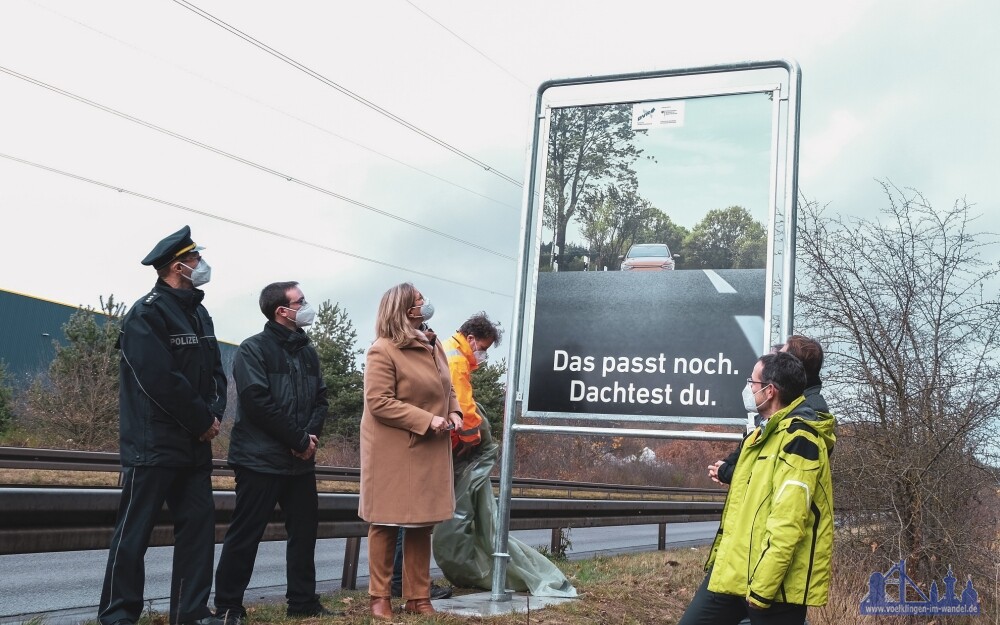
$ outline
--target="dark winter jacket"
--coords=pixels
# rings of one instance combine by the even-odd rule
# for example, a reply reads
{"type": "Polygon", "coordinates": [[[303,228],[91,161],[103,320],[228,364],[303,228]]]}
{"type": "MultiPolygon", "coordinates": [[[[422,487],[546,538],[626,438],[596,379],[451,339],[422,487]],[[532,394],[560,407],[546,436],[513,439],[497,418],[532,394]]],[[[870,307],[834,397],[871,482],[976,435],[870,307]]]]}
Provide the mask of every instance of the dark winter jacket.
{"type": "Polygon", "coordinates": [[[205,293],[197,289],[175,289],[158,280],[152,291],[134,304],[123,320],[118,342],[121,353],[120,372],[120,440],[121,462],[123,466],[156,466],[179,467],[210,466],[212,458],[211,443],[197,440],[213,425],[215,418],[222,419],[226,403],[226,379],[211,317],[201,303],[205,293]]]}
{"type": "Polygon", "coordinates": [[[292,450],[303,452],[309,447],[309,434],[320,435],[328,413],[327,390],[319,366],[318,356],[307,335],[300,330],[293,331],[273,321],[268,321],[262,332],[247,339],[241,344],[234,359],[233,373],[238,399],[236,419],[232,431],[228,458],[229,464],[264,473],[293,475],[314,471],[315,459],[303,460],[292,455],[292,450]]]}
{"type": "MultiPolygon", "coordinates": [[[[818,413],[829,413],[829,408],[825,399],[821,394],[822,384],[818,383],[805,389],[803,393],[805,400],[804,404],[818,413]]],[[[742,446],[742,441],[734,451],[725,458],[722,465],[718,469],[717,477],[719,481],[726,484],[730,484],[742,446]]],[[[755,421],[759,421],[759,417],[755,416],[755,421]]],[[[832,445],[829,452],[832,454],[832,445]]]]}

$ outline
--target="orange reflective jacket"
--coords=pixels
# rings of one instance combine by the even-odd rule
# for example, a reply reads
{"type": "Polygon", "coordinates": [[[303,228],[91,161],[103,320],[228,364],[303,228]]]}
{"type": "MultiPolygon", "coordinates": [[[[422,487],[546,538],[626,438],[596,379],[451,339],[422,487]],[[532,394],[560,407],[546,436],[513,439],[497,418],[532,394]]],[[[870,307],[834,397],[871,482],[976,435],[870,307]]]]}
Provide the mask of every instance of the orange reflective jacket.
{"type": "Polygon", "coordinates": [[[463,425],[461,429],[451,433],[453,449],[463,442],[467,444],[478,445],[480,441],[479,428],[483,418],[478,413],[473,395],[471,383],[471,372],[479,368],[471,347],[466,337],[457,332],[445,341],[443,345],[447,358],[453,386],[463,417],[463,425]]]}

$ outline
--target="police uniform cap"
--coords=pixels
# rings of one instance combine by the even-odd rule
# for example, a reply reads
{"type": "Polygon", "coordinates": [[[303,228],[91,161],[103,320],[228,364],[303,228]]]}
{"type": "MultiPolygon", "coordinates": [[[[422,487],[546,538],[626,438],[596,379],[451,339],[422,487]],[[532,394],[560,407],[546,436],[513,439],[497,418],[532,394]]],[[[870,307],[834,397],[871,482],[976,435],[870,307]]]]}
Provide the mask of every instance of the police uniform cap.
{"type": "Polygon", "coordinates": [[[162,239],[146,256],[141,262],[142,265],[151,266],[158,270],[164,267],[176,259],[190,253],[205,249],[195,244],[190,235],[190,227],[186,225],[176,232],[162,239]]]}

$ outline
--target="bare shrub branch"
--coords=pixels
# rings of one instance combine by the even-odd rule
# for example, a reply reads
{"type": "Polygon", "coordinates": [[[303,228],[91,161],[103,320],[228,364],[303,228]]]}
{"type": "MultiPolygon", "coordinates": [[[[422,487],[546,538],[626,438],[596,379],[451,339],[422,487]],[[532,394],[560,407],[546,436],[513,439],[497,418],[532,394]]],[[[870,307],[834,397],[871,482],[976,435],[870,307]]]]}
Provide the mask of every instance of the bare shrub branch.
{"type": "Polygon", "coordinates": [[[983,260],[982,251],[996,243],[995,236],[974,232],[971,206],[962,200],[945,210],[935,210],[919,192],[882,183],[888,205],[872,218],[852,218],[830,215],[814,202],[806,202],[799,216],[798,256],[802,272],[797,286],[799,330],[823,341],[828,352],[824,391],[841,420],[833,463],[838,516],[845,529],[838,543],[839,558],[850,558],[870,572],[905,557],[916,579],[940,578],[949,564],[982,580],[986,593],[1000,554],[997,543],[998,509],[998,410],[1000,406],[1000,302],[987,292],[998,267],[983,260]]]}

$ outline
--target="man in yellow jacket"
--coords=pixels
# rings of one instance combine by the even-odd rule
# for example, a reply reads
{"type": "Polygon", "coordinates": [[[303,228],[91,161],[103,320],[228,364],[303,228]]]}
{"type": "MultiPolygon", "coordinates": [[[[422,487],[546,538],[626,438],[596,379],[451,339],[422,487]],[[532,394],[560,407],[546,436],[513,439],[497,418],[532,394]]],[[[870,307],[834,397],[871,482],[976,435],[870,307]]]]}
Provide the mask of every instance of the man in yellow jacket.
{"type": "Polygon", "coordinates": [[[498,325],[489,319],[484,311],[474,315],[464,322],[457,332],[445,341],[443,346],[447,356],[453,387],[463,414],[462,429],[451,432],[453,453],[456,458],[461,458],[473,451],[480,443],[479,429],[483,419],[478,411],[474,397],[471,382],[471,373],[487,361],[487,350],[491,347],[500,344],[502,332],[498,325]]]}
{"type": "Polygon", "coordinates": [[[806,375],[800,360],[786,352],[760,357],[743,393],[746,410],[759,412],[762,424],[743,442],[717,536],[706,565],[707,575],[678,625],[734,625],[747,616],[752,624],[801,625],[805,620],[807,606],[822,606],[827,602],[831,571],[833,533],[833,499],[829,455],[834,443],[835,418],[829,413],[815,411],[804,402],[806,375]]]}

